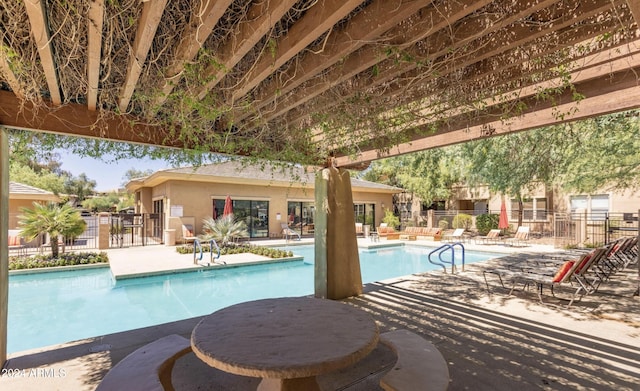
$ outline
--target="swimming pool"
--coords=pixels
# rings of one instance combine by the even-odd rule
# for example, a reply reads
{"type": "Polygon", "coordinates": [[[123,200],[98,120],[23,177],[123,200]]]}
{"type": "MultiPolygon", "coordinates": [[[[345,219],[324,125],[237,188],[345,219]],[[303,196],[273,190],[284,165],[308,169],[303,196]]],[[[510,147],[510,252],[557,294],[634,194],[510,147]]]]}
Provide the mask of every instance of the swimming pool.
{"type": "MultiPolygon", "coordinates": [[[[287,248],[304,257],[305,261],[250,266],[174,274],[114,281],[108,268],[9,276],[8,352],[14,352],[137,328],[200,316],[240,302],[264,298],[313,294],[313,246],[294,246],[287,248]]],[[[425,256],[431,249],[417,246],[359,249],[363,283],[367,283],[440,268],[429,263],[425,256]]],[[[501,256],[501,254],[466,252],[466,264],[501,256]]]]}

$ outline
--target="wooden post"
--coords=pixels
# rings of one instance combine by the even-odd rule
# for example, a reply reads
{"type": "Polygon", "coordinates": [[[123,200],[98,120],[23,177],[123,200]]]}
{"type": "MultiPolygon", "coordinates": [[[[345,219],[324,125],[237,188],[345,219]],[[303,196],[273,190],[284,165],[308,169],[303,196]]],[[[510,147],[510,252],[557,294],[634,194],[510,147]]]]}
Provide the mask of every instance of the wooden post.
{"type": "Polygon", "coordinates": [[[362,283],[355,227],[355,219],[350,176],[348,170],[332,167],[321,170],[316,174],[315,187],[315,202],[316,208],[315,231],[315,272],[314,276],[316,297],[337,300],[362,294],[362,283]]]}
{"type": "Polygon", "coordinates": [[[4,127],[0,127],[0,366],[3,367],[7,359],[8,339],[8,285],[9,281],[8,270],[8,226],[9,196],[9,157],[8,136],[7,131],[4,127]]]}
{"type": "MultiPolygon", "coordinates": [[[[637,283],[637,288],[633,295],[636,296],[640,296],[640,248],[637,252],[637,266],[638,270],[637,283]]],[[[640,208],[638,211],[637,228],[638,242],[637,246],[640,246],[640,208]]]]}

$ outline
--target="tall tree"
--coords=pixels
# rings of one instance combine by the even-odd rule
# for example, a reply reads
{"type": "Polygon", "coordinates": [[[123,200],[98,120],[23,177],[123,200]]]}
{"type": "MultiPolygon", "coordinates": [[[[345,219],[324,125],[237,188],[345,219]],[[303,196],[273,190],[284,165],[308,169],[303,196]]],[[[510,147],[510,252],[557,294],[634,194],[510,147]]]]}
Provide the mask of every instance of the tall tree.
{"type": "Polygon", "coordinates": [[[570,124],[565,127],[565,133],[574,141],[563,151],[565,159],[562,166],[558,168],[558,182],[562,184],[565,189],[586,193],[602,190],[638,189],[640,185],[640,132],[640,111],[635,111],[609,115],[570,124]]]}
{"type": "Polygon", "coordinates": [[[65,183],[65,191],[68,194],[72,194],[77,196],[77,200],[81,202],[91,195],[95,194],[95,188],[97,184],[95,180],[90,180],[84,172],[77,177],[68,177],[65,183]]]}
{"type": "Polygon", "coordinates": [[[154,173],[154,170],[150,169],[144,170],[139,170],[135,168],[130,168],[130,169],[126,171],[122,178],[123,181],[121,183],[123,186],[130,181],[134,179],[141,178],[148,176],[154,173]]]}
{"type": "Polygon", "coordinates": [[[65,193],[65,181],[67,177],[58,175],[49,171],[37,170],[30,164],[25,164],[20,160],[10,162],[9,175],[10,180],[22,183],[31,186],[37,187],[52,192],[57,195],[65,193]]]}
{"type": "Polygon", "coordinates": [[[551,132],[544,129],[493,137],[460,145],[466,166],[464,179],[471,186],[487,185],[491,192],[504,194],[515,197],[519,205],[518,212],[518,225],[522,225],[523,199],[525,194],[541,184],[548,185],[552,184],[556,172],[555,168],[562,162],[563,157],[561,152],[564,148],[564,141],[551,132]]]}

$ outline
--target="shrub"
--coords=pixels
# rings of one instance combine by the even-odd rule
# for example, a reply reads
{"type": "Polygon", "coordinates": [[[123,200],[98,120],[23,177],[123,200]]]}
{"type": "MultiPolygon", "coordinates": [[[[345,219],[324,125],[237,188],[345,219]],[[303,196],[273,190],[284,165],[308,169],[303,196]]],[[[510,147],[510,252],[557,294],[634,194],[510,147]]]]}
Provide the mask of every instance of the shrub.
{"type": "Polygon", "coordinates": [[[472,224],[472,216],[467,214],[460,213],[455,216],[454,217],[452,221],[452,228],[465,228],[463,229],[468,230],[471,228],[472,224]]]}
{"type": "MultiPolygon", "coordinates": [[[[272,258],[285,258],[293,256],[293,252],[279,249],[260,246],[254,246],[245,244],[237,245],[230,243],[229,244],[220,246],[220,251],[221,255],[225,255],[249,253],[266,256],[272,258]]],[[[189,254],[193,253],[193,245],[182,245],[176,247],[176,251],[181,254],[189,254]]],[[[202,247],[203,252],[211,252],[209,244],[203,244],[202,247]]]]}
{"type": "Polygon", "coordinates": [[[400,222],[399,218],[395,215],[394,215],[392,211],[388,209],[385,209],[385,215],[382,219],[382,222],[386,223],[388,227],[398,228],[400,224],[400,222]]]}
{"type": "Polygon", "coordinates": [[[40,268],[62,266],[70,266],[101,263],[108,263],[108,255],[104,252],[97,253],[89,252],[84,252],[80,253],[63,253],[54,258],[51,254],[43,255],[45,254],[30,256],[17,256],[9,257],[9,270],[14,270],[40,268]]]}
{"type": "Polygon", "coordinates": [[[476,216],[476,227],[480,235],[485,235],[492,229],[497,229],[499,222],[499,215],[495,214],[484,214],[476,216]]]}
{"type": "Polygon", "coordinates": [[[441,219],[438,223],[438,227],[442,230],[444,230],[448,229],[449,223],[446,219],[441,219]]]}

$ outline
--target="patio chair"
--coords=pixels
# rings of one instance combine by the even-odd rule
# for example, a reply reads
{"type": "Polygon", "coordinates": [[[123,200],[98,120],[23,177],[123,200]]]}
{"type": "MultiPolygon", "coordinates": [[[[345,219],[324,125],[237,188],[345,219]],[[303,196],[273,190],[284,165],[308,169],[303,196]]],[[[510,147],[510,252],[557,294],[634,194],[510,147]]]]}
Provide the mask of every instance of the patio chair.
{"type": "Polygon", "coordinates": [[[18,254],[21,254],[26,253],[26,247],[24,243],[24,241],[22,237],[18,235],[13,235],[9,234],[8,239],[8,250],[11,251],[17,251],[18,254]]]}
{"type": "Polygon", "coordinates": [[[480,243],[481,244],[495,244],[498,242],[500,233],[502,231],[499,229],[491,229],[486,236],[476,236],[475,239],[476,244],[480,243]]]}
{"type": "Polygon", "coordinates": [[[578,295],[580,299],[585,295],[595,292],[602,281],[600,281],[596,274],[588,275],[591,268],[605,257],[609,249],[608,247],[600,247],[592,252],[581,256],[578,260],[573,260],[567,261],[561,265],[553,276],[546,274],[541,274],[530,272],[526,272],[516,273],[512,275],[512,280],[513,284],[510,293],[511,294],[518,283],[524,283],[525,286],[531,283],[536,284],[538,297],[541,303],[543,303],[543,286],[548,285],[551,290],[552,296],[555,296],[554,288],[561,285],[569,285],[576,289],[568,303],[568,307],[572,305],[578,295]]]}
{"type": "Polygon", "coordinates": [[[521,246],[528,245],[529,235],[529,227],[525,226],[520,226],[513,237],[505,239],[503,244],[508,244],[512,246],[521,246]]]}
{"type": "Polygon", "coordinates": [[[301,240],[300,234],[296,231],[293,229],[289,227],[287,223],[281,223],[283,237],[288,241],[290,237],[297,237],[297,240],[301,240]]]}
{"type": "Polygon", "coordinates": [[[453,242],[458,242],[463,241],[468,237],[464,234],[465,230],[464,228],[457,228],[450,234],[444,235],[442,239],[444,240],[442,241],[453,242]]]}
{"type": "Polygon", "coordinates": [[[190,224],[183,224],[182,227],[182,232],[183,242],[187,244],[189,243],[193,243],[194,242],[196,238],[194,234],[194,230],[192,225],[190,224]]]}

